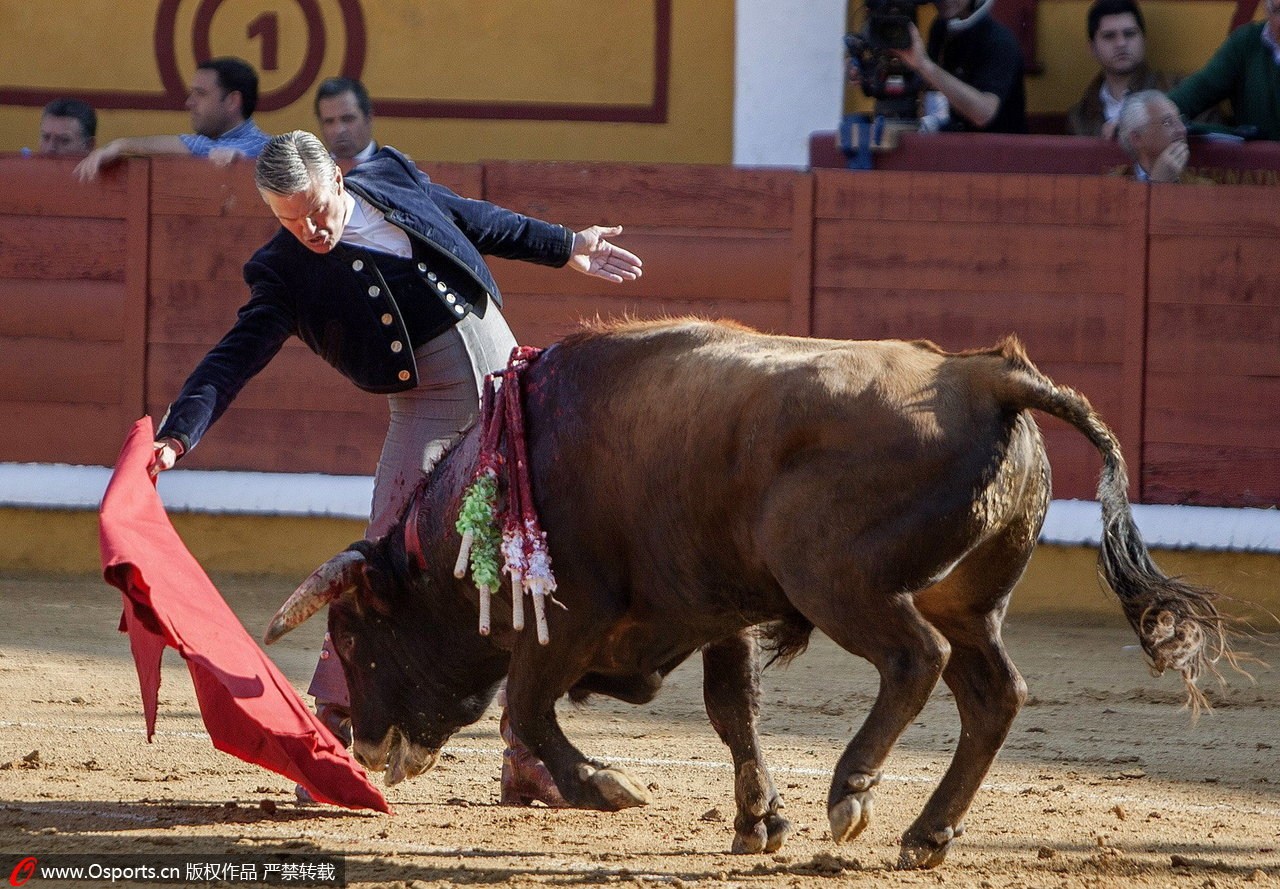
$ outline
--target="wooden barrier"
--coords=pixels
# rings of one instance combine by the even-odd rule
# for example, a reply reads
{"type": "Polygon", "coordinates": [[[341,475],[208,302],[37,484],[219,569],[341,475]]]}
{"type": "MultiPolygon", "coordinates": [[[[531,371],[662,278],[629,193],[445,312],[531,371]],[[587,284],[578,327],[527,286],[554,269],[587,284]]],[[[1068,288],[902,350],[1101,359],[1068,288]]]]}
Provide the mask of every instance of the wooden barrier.
{"type": "Polygon", "coordinates": [[[1146,415],[1146,437],[1143,465],[1144,494],[1154,502],[1193,503],[1203,505],[1273,506],[1280,503],[1280,280],[1274,272],[1276,243],[1280,242],[1280,222],[1276,217],[1276,191],[1261,187],[1224,187],[1211,190],[1214,200],[1207,200],[1203,188],[1151,188],[1146,415]]]}
{"type": "Polygon", "coordinates": [[[695,314],[715,318],[731,318],[763,330],[804,335],[809,332],[807,274],[795,272],[797,253],[807,249],[809,221],[808,176],[791,171],[742,171],[724,167],[491,163],[485,166],[485,198],[500,205],[577,228],[596,223],[625,225],[618,242],[643,258],[645,275],[634,283],[614,286],[591,277],[499,259],[491,263],[507,303],[504,311],[521,341],[540,346],[562,337],[582,319],[695,314]]]}
{"type": "MultiPolygon", "coordinates": [[[[1008,333],[1018,335],[1039,367],[1058,381],[1085,391],[1115,430],[1134,465],[1141,454],[1145,203],[1147,190],[1136,184],[1108,177],[817,172],[814,237],[813,311],[815,335],[845,338],[925,338],[953,350],[991,346],[1008,333]]],[[[1055,497],[1091,498],[1096,487],[1098,456],[1079,433],[1050,418],[1042,420],[1053,464],[1055,497]]]]}
{"type": "MultiPolygon", "coordinates": [[[[1116,141],[1075,136],[966,133],[941,133],[925,134],[910,132],[901,134],[896,148],[872,153],[875,170],[983,173],[1073,174],[1104,175],[1130,163],[1128,156],[1116,141]]],[[[1225,184],[1280,185],[1280,143],[1264,141],[1242,143],[1191,137],[1189,169],[1203,177],[1225,184]]],[[[848,164],[834,131],[818,131],[809,136],[809,156],[811,168],[846,168],[848,164]]]]}
{"type": "MultiPolygon", "coordinates": [[[[504,162],[481,165],[426,165],[429,175],[458,191],[577,228],[595,222],[625,224],[619,241],[645,258],[645,276],[620,286],[566,271],[495,259],[493,265],[513,328],[523,343],[548,344],[588,317],[680,315],[732,318],[769,331],[842,338],[924,337],[951,349],[992,346],[1003,334],[1016,333],[1045,372],[1087,394],[1117,431],[1131,464],[1134,497],[1150,502],[1264,506],[1280,504],[1280,349],[1280,285],[1271,284],[1269,248],[1277,236],[1266,188],[1148,188],[1114,176],[755,170],[692,166],[504,162]]],[[[246,296],[242,264],[277,229],[242,163],[223,170],[189,158],[133,159],[86,187],[71,178],[71,162],[0,157],[6,188],[0,199],[0,408],[0,460],[112,464],[127,426],[145,410],[158,420],[190,370],[231,324],[246,296]]],[[[356,390],[295,340],[241,394],[184,466],[368,475],[376,463],[386,421],[385,399],[356,390]]],[[[1046,418],[1057,497],[1092,497],[1098,457],[1077,433],[1046,418]]]]}
{"type": "Polygon", "coordinates": [[[143,411],[143,378],[146,343],[146,286],[149,210],[149,167],[145,161],[130,161],[101,183],[84,187],[72,177],[73,161],[12,156],[0,160],[0,313],[0,460],[113,465],[127,429],[143,411]]]}

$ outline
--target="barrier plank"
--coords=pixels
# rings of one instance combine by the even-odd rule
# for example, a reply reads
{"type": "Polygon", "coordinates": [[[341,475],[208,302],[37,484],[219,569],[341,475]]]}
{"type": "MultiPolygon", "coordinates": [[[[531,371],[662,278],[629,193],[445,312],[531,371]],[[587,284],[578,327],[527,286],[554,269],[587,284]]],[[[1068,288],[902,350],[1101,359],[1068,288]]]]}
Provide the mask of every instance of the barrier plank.
{"type": "MultiPolygon", "coordinates": [[[[0,336],[0,400],[11,402],[54,402],[119,407],[121,400],[121,384],[122,348],[120,342],[100,342],[25,336],[16,338],[0,336]]],[[[8,416],[5,422],[17,422],[16,418],[8,416]]]]}
{"type": "Polygon", "coordinates": [[[614,290],[625,290],[629,298],[676,296],[692,300],[729,295],[741,300],[790,300],[792,246],[788,235],[783,233],[708,228],[655,231],[647,228],[626,239],[626,247],[636,253],[644,262],[644,273],[638,280],[618,285],[566,269],[555,269],[523,262],[492,258],[489,263],[504,294],[510,290],[545,294],[612,295],[614,290]]]}
{"type": "Polygon", "coordinates": [[[485,166],[485,199],[533,216],[579,228],[593,223],[624,225],[624,231],[630,226],[658,228],[715,227],[789,230],[792,224],[794,190],[805,174],[782,170],[746,170],[714,166],[648,164],[488,162],[485,166]]]}
{"type": "Polygon", "coordinates": [[[125,226],[121,219],[108,218],[0,215],[0,242],[5,245],[0,254],[0,278],[39,278],[52,279],[122,281],[124,276],[121,248],[125,241],[125,226]]]}
{"type": "Polygon", "coordinates": [[[0,201],[0,216],[9,215],[41,217],[125,218],[128,162],[106,170],[95,183],[82,183],[72,174],[79,158],[34,157],[0,156],[0,181],[6,184],[5,193],[0,201]]]}
{"type": "Polygon", "coordinates": [[[1144,489],[1153,502],[1213,506],[1272,508],[1280,501],[1280,474],[1275,471],[1280,462],[1280,447],[1242,447],[1226,445],[1194,445],[1153,442],[1146,446],[1146,461],[1143,466],[1144,489]]]}
{"type": "Polygon", "coordinates": [[[0,336],[11,337],[25,336],[88,341],[118,341],[121,337],[121,321],[124,309],[124,287],[121,282],[27,278],[0,278],[0,336]]]}
{"type": "Polygon", "coordinates": [[[0,399],[0,416],[6,417],[6,422],[0,424],[0,452],[6,462],[64,463],[76,465],[113,466],[124,436],[137,417],[125,417],[117,405],[67,402],[50,400],[14,402],[0,399]]]}

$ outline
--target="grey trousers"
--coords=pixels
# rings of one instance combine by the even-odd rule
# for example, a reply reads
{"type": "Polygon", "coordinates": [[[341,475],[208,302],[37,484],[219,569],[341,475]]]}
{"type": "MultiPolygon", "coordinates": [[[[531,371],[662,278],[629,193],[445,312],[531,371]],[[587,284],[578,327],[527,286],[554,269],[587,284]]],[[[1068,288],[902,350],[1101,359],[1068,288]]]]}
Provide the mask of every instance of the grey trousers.
{"type": "MultiPolygon", "coordinates": [[[[490,302],[482,319],[469,314],[448,330],[415,349],[420,384],[411,391],[389,395],[389,427],[375,475],[370,520],[364,537],[371,541],[386,534],[398,520],[421,477],[433,467],[478,415],[481,387],[486,374],[505,367],[516,342],[498,307],[490,302]]],[[[349,696],[341,666],[327,633],[308,692],[318,701],[349,707],[349,696]]]]}

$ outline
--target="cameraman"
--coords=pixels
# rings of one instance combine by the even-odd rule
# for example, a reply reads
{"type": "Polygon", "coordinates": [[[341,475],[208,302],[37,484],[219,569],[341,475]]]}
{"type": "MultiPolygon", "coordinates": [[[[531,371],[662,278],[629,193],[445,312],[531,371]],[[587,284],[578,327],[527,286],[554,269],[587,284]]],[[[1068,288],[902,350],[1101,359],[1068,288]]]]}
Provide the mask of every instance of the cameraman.
{"type": "Polygon", "coordinates": [[[990,16],[992,0],[934,0],[939,14],[930,28],[927,51],[916,25],[910,25],[912,43],[909,49],[893,51],[905,65],[918,74],[926,88],[942,94],[949,106],[950,120],[942,129],[1002,133],[1027,133],[1022,52],[1012,32],[990,16]]]}

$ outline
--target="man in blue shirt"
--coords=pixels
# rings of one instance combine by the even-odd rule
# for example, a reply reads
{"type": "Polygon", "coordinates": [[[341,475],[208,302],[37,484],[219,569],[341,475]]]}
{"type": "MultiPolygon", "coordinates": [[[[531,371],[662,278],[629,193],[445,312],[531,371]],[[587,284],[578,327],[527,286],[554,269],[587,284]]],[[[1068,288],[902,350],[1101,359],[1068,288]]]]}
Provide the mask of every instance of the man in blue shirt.
{"type": "Polygon", "coordinates": [[[238,158],[256,158],[270,137],[259,129],[251,118],[258,99],[258,76],[248,63],[233,57],[220,57],[201,63],[195,71],[186,104],[195,133],[189,134],[119,138],[90,153],[76,168],[75,173],[83,181],[93,180],[103,168],[126,156],[180,154],[205,157],[221,167],[238,158]]]}

